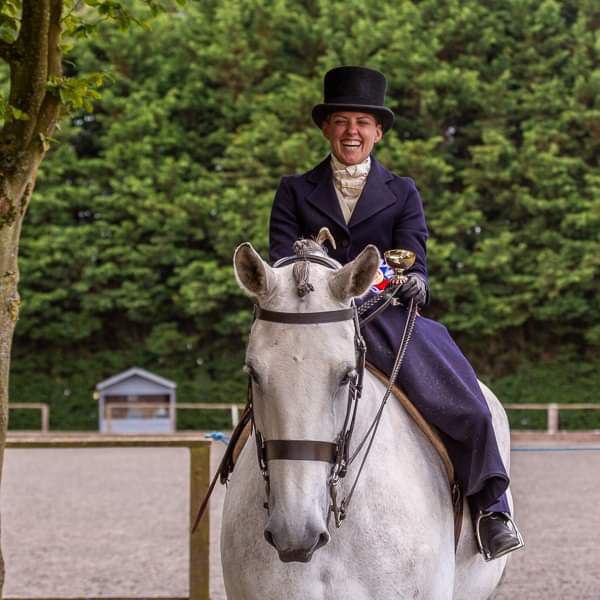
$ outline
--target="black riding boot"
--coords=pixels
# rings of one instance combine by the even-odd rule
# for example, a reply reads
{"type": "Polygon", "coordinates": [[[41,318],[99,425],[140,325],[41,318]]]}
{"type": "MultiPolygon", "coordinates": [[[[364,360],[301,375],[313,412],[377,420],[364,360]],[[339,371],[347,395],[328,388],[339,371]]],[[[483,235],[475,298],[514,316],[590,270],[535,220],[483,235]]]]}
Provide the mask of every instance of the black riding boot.
{"type": "Polygon", "coordinates": [[[502,512],[480,512],[477,518],[475,525],[476,536],[480,551],[486,561],[494,560],[523,547],[523,539],[510,514],[502,512]]]}

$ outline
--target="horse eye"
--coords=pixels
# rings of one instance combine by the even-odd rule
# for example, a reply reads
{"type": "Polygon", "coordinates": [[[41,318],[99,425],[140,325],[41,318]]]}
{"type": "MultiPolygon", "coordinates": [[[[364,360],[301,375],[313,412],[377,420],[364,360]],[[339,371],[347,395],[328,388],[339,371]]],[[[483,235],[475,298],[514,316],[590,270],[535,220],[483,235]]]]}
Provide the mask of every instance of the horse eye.
{"type": "Polygon", "coordinates": [[[341,380],[340,385],[347,385],[352,380],[356,377],[356,369],[352,368],[346,371],[341,380]]]}
{"type": "Polygon", "coordinates": [[[249,365],[245,364],[242,369],[244,373],[245,373],[251,378],[253,382],[258,383],[258,377],[256,373],[253,368],[249,365]]]}

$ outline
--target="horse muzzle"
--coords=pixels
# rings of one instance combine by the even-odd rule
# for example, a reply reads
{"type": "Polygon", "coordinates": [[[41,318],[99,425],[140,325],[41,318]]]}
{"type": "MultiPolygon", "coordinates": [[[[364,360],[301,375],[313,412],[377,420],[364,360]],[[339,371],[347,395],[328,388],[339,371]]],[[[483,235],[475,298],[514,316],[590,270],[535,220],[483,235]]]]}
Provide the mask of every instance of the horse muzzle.
{"type": "Polygon", "coordinates": [[[265,538],[277,551],[282,562],[308,562],[316,550],[329,542],[330,536],[328,529],[328,498],[325,484],[328,467],[325,463],[319,463],[299,461],[272,461],[271,466],[271,484],[268,499],[269,509],[264,531],[265,538]]]}
{"type": "Polygon", "coordinates": [[[264,531],[265,539],[277,550],[279,557],[282,562],[299,562],[306,563],[310,561],[315,551],[329,542],[330,536],[326,526],[317,531],[311,528],[306,529],[301,539],[294,539],[289,532],[281,531],[271,523],[271,518],[264,531]]]}

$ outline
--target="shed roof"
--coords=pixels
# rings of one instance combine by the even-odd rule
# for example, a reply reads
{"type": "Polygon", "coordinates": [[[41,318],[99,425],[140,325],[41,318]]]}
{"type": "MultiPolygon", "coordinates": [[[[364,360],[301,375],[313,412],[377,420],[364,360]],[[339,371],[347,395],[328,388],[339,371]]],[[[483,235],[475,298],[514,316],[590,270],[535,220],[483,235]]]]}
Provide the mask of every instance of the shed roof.
{"type": "Polygon", "coordinates": [[[113,376],[96,384],[96,390],[100,391],[132,377],[137,376],[155,383],[170,389],[176,389],[176,383],[165,378],[159,376],[139,367],[133,367],[129,369],[113,376]]]}

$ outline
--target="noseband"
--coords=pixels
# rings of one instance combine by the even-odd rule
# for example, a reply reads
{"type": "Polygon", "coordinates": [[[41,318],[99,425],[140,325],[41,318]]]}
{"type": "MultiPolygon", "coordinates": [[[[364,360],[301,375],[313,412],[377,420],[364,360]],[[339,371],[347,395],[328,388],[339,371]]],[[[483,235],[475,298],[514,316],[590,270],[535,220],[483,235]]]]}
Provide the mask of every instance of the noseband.
{"type": "MultiPolygon", "coordinates": [[[[270,485],[268,463],[273,460],[295,460],[328,462],[332,465],[328,482],[332,503],[330,510],[335,516],[336,526],[340,526],[344,516],[343,506],[338,506],[336,488],[339,479],[345,476],[349,462],[349,447],[355,423],[358,403],[362,393],[366,352],[366,345],[361,334],[358,310],[353,300],[351,307],[339,310],[302,313],[292,313],[266,310],[256,305],[253,319],[283,324],[301,325],[334,323],[346,321],[354,321],[354,342],[356,354],[356,365],[349,375],[347,407],[343,425],[334,442],[310,440],[266,440],[257,428],[254,418],[251,379],[248,385],[248,404],[252,412],[252,421],[256,440],[258,463],[265,482],[267,499],[264,505],[267,510],[270,485]]],[[[341,266],[327,257],[316,255],[285,257],[272,266],[276,268],[302,261],[308,261],[336,270],[341,266]]]]}

